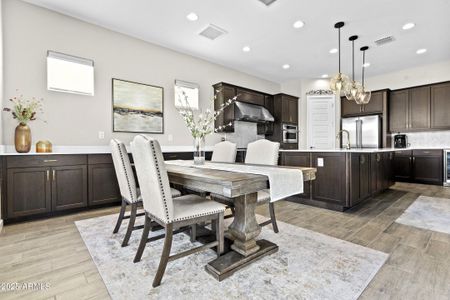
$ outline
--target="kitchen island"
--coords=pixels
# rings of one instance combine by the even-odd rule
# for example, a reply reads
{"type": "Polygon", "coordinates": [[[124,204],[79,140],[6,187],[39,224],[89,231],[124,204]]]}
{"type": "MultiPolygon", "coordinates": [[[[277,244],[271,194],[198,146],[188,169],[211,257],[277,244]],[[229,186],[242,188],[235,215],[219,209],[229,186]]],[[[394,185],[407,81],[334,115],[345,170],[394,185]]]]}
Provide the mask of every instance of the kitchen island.
{"type": "Polygon", "coordinates": [[[280,164],[287,166],[307,166],[317,168],[316,181],[305,183],[304,193],[294,197],[290,197],[288,200],[300,203],[336,210],[343,211],[354,206],[371,197],[387,189],[394,184],[392,169],[395,149],[385,148],[383,149],[338,149],[324,150],[316,149],[294,150],[281,150],[280,164]]]}

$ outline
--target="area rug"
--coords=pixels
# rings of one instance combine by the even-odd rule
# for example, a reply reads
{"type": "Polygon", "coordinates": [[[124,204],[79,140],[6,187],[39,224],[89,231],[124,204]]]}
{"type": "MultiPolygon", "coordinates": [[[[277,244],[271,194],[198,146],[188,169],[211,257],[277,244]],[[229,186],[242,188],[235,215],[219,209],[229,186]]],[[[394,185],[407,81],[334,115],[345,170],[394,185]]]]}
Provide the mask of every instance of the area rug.
{"type": "MultiPolygon", "coordinates": [[[[147,245],[140,263],[132,263],[141,234],[141,230],[133,232],[129,245],[123,249],[120,245],[125,232],[126,224],[125,220],[118,234],[111,234],[118,215],[110,215],[75,222],[77,227],[94,261],[111,297],[115,299],[284,299],[357,299],[387,259],[387,254],[278,221],[279,233],[275,234],[270,226],[263,227],[260,237],[276,243],[279,247],[279,251],[254,263],[221,282],[217,281],[204,270],[205,265],[216,258],[215,251],[209,250],[169,262],[161,286],[152,289],[151,284],[159,263],[163,240],[158,240],[147,245]]],[[[186,234],[176,234],[173,239],[172,254],[201,244],[193,245],[186,234]]],[[[153,232],[152,235],[157,235],[161,232],[153,232]]]]}
{"type": "Polygon", "coordinates": [[[424,229],[450,234],[450,199],[423,196],[419,196],[405,211],[396,221],[398,223],[424,229]]]}

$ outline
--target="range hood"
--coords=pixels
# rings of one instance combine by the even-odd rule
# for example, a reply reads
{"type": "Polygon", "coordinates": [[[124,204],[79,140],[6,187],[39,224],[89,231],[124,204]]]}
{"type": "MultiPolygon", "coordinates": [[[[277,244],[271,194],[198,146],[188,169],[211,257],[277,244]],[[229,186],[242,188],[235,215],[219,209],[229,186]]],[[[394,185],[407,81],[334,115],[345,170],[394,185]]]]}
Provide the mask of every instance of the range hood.
{"type": "Polygon", "coordinates": [[[234,103],[235,107],[235,113],[234,111],[235,119],[233,120],[239,121],[243,121],[261,123],[274,122],[274,118],[266,108],[262,106],[237,101],[234,103]]]}

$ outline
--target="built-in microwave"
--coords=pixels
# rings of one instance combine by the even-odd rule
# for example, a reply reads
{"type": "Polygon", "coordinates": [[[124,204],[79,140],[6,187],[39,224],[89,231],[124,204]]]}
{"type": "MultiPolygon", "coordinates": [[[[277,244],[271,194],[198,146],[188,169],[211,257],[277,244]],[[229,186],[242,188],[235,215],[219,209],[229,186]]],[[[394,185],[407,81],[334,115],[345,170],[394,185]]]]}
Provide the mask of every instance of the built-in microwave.
{"type": "Polygon", "coordinates": [[[283,124],[282,127],[283,143],[298,143],[298,127],[295,125],[287,124],[283,124]]]}

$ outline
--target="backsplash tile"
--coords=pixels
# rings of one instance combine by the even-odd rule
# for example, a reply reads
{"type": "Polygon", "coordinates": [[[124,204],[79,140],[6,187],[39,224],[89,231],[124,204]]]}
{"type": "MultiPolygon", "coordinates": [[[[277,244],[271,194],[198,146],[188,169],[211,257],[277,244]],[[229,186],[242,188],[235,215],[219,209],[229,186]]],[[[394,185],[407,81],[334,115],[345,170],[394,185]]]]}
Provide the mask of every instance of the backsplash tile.
{"type": "MultiPolygon", "coordinates": [[[[450,148],[450,131],[431,131],[429,132],[424,132],[406,133],[407,137],[407,141],[411,147],[431,147],[436,148],[434,147],[450,148]]],[[[393,138],[395,134],[391,137],[393,138]]]]}
{"type": "Polygon", "coordinates": [[[266,137],[263,135],[257,135],[257,123],[239,121],[235,121],[234,124],[235,133],[223,133],[225,139],[231,142],[236,143],[238,148],[246,148],[249,142],[253,142],[260,139],[264,139],[266,137]]]}

